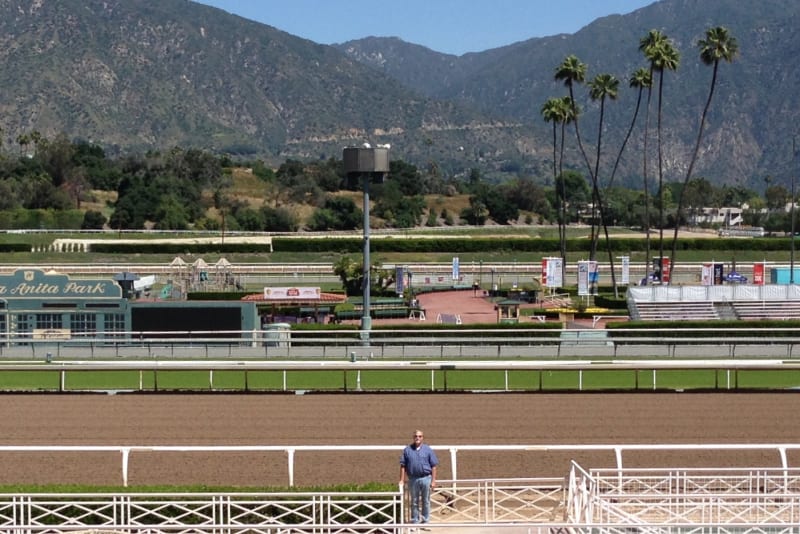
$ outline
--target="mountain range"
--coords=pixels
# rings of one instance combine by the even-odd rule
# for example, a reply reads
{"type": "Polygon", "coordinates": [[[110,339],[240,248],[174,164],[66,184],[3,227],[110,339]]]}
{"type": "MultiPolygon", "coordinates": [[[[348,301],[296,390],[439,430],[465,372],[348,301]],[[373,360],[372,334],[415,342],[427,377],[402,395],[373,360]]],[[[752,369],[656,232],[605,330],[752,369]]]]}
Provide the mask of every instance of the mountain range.
{"type": "MultiPolygon", "coordinates": [[[[18,136],[35,130],[48,137],[61,133],[103,145],[111,154],[181,145],[279,162],[288,159],[340,158],[342,147],[366,142],[391,144],[393,157],[457,176],[477,167],[492,180],[524,173],[543,180],[552,174],[552,126],[543,121],[539,110],[548,98],[567,95],[564,85],[554,81],[555,68],[571,53],[588,65],[587,80],[602,72],[621,79],[618,98],[605,106],[603,168],[610,167],[631,120],[637,92],[627,87],[630,73],[647,64],[638,49],[639,40],[652,28],[664,31],[681,53],[680,68],[665,75],[662,130],[665,180],[679,180],[685,174],[713,72],[700,61],[696,43],[710,26],[726,26],[739,43],[739,55],[732,64],[722,63],[695,174],[715,182],[761,189],[768,175],[774,184],[788,182],[797,169],[792,146],[796,134],[798,70],[791,67],[800,49],[800,3],[795,0],[662,0],[629,14],[600,18],[574,34],[537,38],[478,53],[452,56],[396,39],[372,37],[331,46],[318,44],[214,8],[183,0],[0,0],[0,57],[5,70],[0,82],[0,127],[5,151],[14,149],[18,136]]],[[[619,184],[640,185],[643,119],[623,158],[619,184]]],[[[596,139],[599,107],[580,86],[575,95],[583,111],[579,123],[590,152],[596,139]]],[[[583,171],[572,135],[566,144],[571,165],[583,171]]]]}

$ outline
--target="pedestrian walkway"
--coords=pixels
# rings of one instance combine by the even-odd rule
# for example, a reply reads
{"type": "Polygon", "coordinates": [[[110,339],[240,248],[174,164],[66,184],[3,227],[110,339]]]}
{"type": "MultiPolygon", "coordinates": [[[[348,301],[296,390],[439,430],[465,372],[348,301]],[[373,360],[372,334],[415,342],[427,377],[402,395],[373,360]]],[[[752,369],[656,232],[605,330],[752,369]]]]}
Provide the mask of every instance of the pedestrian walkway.
{"type": "Polygon", "coordinates": [[[407,529],[406,534],[440,534],[549,534],[551,530],[549,526],[531,526],[507,524],[455,525],[430,523],[423,528],[417,528],[411,527],[407,529]]]}

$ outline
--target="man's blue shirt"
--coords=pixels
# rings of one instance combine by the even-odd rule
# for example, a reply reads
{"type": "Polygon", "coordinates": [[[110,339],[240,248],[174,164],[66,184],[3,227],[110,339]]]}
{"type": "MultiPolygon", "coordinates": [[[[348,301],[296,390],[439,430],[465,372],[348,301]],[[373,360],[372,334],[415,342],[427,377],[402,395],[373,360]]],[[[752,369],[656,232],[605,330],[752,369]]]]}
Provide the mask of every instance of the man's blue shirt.
{"type": "Polygon", "coordinates": [[[414,448],[413,445],[406,446],[400,458],[400,465],[404,467],[408,476],[412,478],[418,478],[431,475],[433,467],[438,466],[439,462],[435,452],[428,445],[423,443],[418,448],[414,448]]]}

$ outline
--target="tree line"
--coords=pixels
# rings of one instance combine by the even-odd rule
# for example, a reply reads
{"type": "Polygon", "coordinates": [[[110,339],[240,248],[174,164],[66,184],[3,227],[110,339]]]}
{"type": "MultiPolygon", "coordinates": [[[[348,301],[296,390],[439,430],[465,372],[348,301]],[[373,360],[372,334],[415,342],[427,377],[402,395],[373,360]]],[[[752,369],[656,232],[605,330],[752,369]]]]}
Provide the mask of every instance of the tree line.
{"type": "MultiPolygon", "coordinates": [[[[342,191],[360,192],[360,182],[345,175],[341,159],[305,162],[290,159],[273,169],[260,160],[240,161],[199,150],[176,148],[110,159],[100,146],[87,141],[31,136],[37,143],[22,144],[19,151],[0,151],[0,214],[75,211],[81,214],[78,224],[84,229],[176,229],[267,231],[276,232],[350,230],[360,228],[364,217],[356,195],[342,195],[342,191]],[[233,170],[245,167],[257,177],[262,197],[259,203],[243,201],[233,194],[233,170]],[[82,209],[83,202],[94,202],[102,191],[117,193],[103,211],[82,209]],[[299,206],[309,207],[311,215],[301,218],[299,206]]],[[[597,214],[596,192],[585,176],[573,168],[561,171],[549,186],[538,177],[522,176],[497,184],[484,179],[476,168],[466,176],[443,176],[434,164],[421,168],[401,160],[392,160],[386,181],[371,188],[371,214],[387,227],[402,228],[447,225],[482,225],[491,220],[499,224],[554,224],[595,223],[601,218],[607,225],[641,228],[670,228],[706,207],[746,206],[745,223],[762,227],[771,232],[789,231],[790,222],[784,208],[792,196],[785,187],[768,182],[763,195],[754,190],[728,185],[716,186],[704,177],[694,178],[685,183],[663,183],[657,194],[610,185],[602,190],[602,215],[597,214]],[[438,207],[437,200],[466,194],[467,206],[455,213],[438,207]],[[682,195],[684,214],[678,210],[682,195]]],[[[0,223],[8,227],[15,221],[35,221],[34,217],[0,217],[0,223]]]]}

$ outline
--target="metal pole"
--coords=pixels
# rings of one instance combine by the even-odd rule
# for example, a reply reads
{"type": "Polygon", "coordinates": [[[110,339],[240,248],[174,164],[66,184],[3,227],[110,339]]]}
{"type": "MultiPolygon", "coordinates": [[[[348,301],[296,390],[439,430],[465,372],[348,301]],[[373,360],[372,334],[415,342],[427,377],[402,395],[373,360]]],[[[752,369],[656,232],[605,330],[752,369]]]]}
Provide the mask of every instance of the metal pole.
{"type": "Polygon", "coordinates": [[[370,232],[369,209],[369,186],[371,177],[369,173],[362,173],[363,181],[363,310],[361,323],[362,339],[368,345],[370,335],[371,325],[370,302],[370,289],[371,285],[370,274],[370,232]]]}
{"type": "Polygon", "coordinates": [[[791,171],[791,201],[790,214],[791,218],[790,227],[791,231],[790,262],[790,275],[789,284],[795,284],[794,275],[794,263],[795,241],[795,162],[796,158],[795,139],[796,135],[792,137],[792,163],[793,163],[791,171]]]}

